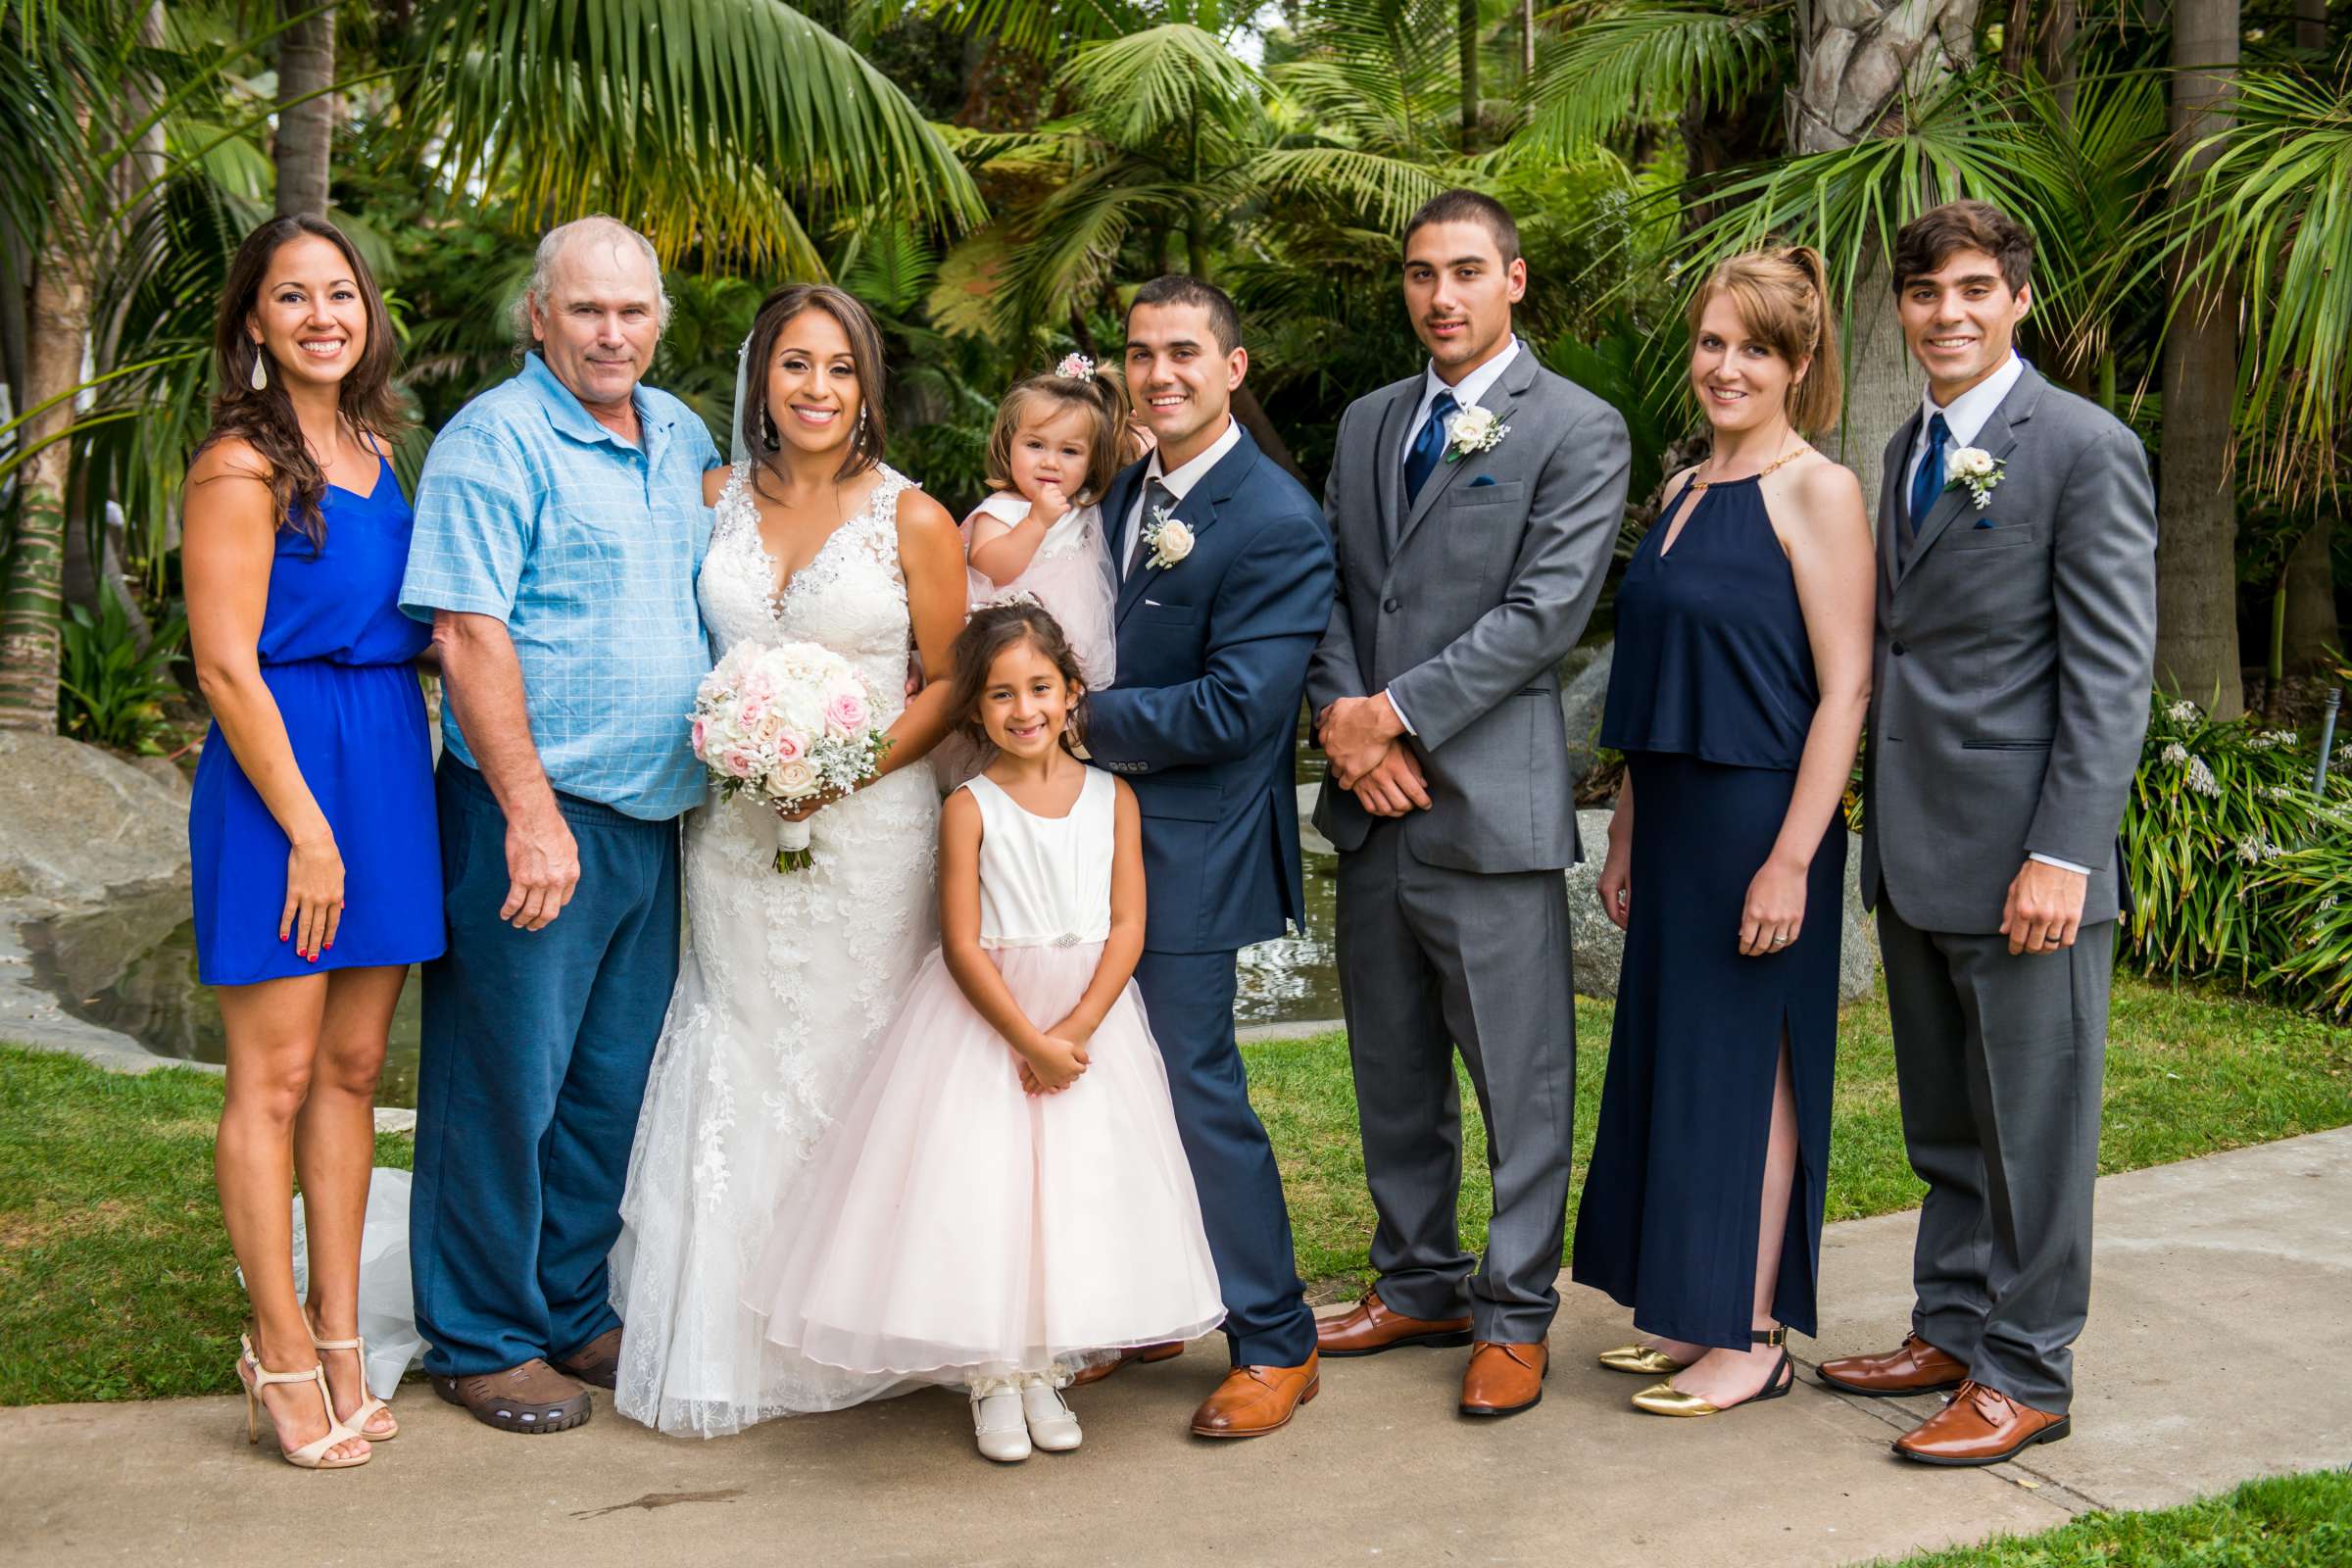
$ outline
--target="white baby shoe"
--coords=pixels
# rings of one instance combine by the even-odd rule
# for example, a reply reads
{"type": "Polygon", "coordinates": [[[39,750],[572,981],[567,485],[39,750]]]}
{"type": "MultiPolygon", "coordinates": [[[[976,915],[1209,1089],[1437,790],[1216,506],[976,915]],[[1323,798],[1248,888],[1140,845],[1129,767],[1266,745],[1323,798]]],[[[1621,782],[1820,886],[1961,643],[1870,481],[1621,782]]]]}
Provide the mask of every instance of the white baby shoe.
{"type": "Polygon", "coordinates": [[[1082,1437],[1079,1423],[1062,1398],[1058,1391],[1043,1378],[1024,1381],[1019,1393],[1028,1434],[1037,1448],[1052,1452],[1071,1451],[1081,1446],[1082,1437]]]}
{"type": "Polygon", "coordinates": [[[976,1442],[981,1454],[992,1461],[1010,1463],[1028,1459],[1033,1450],[1021,1393],[1006,1386],[987,1392],[975,1388],[970,1395],[976,1442]]]}

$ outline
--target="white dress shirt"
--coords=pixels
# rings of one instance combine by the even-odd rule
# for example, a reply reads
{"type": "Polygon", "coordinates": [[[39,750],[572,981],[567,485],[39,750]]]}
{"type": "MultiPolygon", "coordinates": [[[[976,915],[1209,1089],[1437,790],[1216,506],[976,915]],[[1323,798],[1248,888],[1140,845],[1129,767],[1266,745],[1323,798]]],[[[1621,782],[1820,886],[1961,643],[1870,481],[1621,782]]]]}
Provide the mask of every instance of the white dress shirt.
{"type": "Polygon", "coordinates": [[[2025,364],[2013,351],[1991,374],[1954,399],[1948,407],[1936,404],[1931,390],[1924,393],[1919,426],[1904,472],[1903,484],[1897,499],[1908,499],[1911,485],[1927,453],[1929,422],[1937,412],[1945,417],[1952,452],[1973,444],[1988,419],[2023,375],[2025,364]]]}
{"type": "Polygon", "coordinates": [[[1132,572],[1141,542],[1142,514],[1150,481],[1156,478],[1179,503],[1241,441],[1241,427],[1229,416],[1225,430],[1205,450],[1172,471],[1162,473],[1160,453],[1156,448],[1149,460],[1145,484],[1138,487],[1137,498],[1125,518],[1121,557],[1124,570],[1132,572]]]}
{"type": "MultiPolygon", "coordinates": [[[[1441,393],[1451,393],[1458,408],[1480,406],[1483,397],[1523,349],[1521,341],[1514,336],[1498,353],[1465,374],[1457,383],[1448,385],[1440,376],[1433,361],[1426,368],[1422,394],[1401,451],[1408,454],[1430,416],[1431,408],[1441,393]]],[[[1391,691],[1382,692],[1407,734],[1418,733],[1391,691]]],[[[1400,502],[1409,507],[1411,499],[1402,497],[1400,489],[1400,502]]]]}
{"type": "MultiPolygon", "coordinates": [[[[1911,485],[1928,454],[1928,421],[1939,412],[1946,421],[1952,452],[1973,444],[1986,422],[2022,376],[2026,365],[2013,351],[1992,374],[1953,399],[1949,406],[1937,406],[1931,391],[1924,393],[1919,429],[1913,444],[1898,496],[1908,498],[1911,485]]],[[[2037,852],[2030,852],[2029,858],[2086,876],[2090,868],[2037,852]]]]}

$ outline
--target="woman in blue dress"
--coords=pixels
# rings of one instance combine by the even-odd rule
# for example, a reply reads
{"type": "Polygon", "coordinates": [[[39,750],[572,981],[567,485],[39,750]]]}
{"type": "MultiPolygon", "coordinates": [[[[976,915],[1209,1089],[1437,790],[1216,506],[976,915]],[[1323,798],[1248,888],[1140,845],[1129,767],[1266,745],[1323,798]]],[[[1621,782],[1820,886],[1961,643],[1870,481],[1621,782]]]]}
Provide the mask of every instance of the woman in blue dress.
{"type": "Polygon", "coordinates": [[[1698,1417],[1788,1391],[1788,1330],[1812,1334],[1833,1084],[1846,831],[1838,810],[1865,714],[1873,635],[1875,551],[1856,475],[1811,449],[1798,432],[1827,426],[1838,413],[1838,354],[1818,252],[1795,248],[1734,257],[1709,276],[1690,307],[1690,384],[1714,431],[1710,457],[1670,481],[1660,518],[1636,551],[1617,598],[1617,641],[1600,740],[1628,757],[1598,896],[1627,935],[1595,1149],[1577,1217],[1572,1274],[1629,1306],[1645,1341],[1601,1355],[1604,1367],[1670,1378],[1633,1396],[1641,1410],[1698,1417]]]}
{"type": "Polygon", "coordinates": [[[226,1038],[226,1094],[215,1157],[223,1214],[254,1312],[236,1371],[248,1392],[249,1438],[256,1406],[269,1412],[282,1456],[308,1469],[359,1465],[399,1424],[367,1388],[357,1326],[358,1259],[373,1156],[373,1097],[407,965],[441,955],[444,937],[428,740],[415,665],[429,634],[395,604],[409,549],[411,514],[385,453],[397,421],[394,344],[380,295],[360,256],[333,226],[311,217],[270,220],[245,239],[228,270],[214,347],[220,387],[186,484],[183,566],[196,675],[216,717],[197,770],[189,820],[199,978],[218,988],[226,1038]],[[310,1249],[309,1300],[298,1300],[291,1272],[290,1191],[300,1175],[310,1249]]]}

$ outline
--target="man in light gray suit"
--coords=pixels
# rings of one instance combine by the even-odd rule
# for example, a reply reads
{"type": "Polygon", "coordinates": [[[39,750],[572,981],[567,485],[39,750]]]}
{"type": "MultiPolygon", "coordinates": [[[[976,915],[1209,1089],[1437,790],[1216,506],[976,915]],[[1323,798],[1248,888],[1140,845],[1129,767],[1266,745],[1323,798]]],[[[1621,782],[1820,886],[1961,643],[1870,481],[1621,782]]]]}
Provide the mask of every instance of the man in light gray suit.
{"type": "Polygon", "coordinates": [[[1822,1380],[1851,1393],[1893,1396],[1956,1388],[1948,1406],[1893,1444],[1899,1456],[1938,1465],[1988,1465],[2069,1433],[2073,1344],[2086,1318],[2105,1031],[2117,922],[2126,901],[2116,835],[2146,726],[2155,626],[2154,503],[2140,441],[2108,413],[2047,382],[2014,355],[2012,333],[2030,307],[2031,237],[2011,219],[1982,202],[1956,202],[1929,211],[1899,233],[1893,259],[1900,317],[1911,352],[1929,375],[1925,404],[1887,446],[1879,523],[1881,561],[1876,668],[1869,721],[1862,893],[1878,910],[1908,1154],[1928,1189],[1916,1245],[1913,1330],[1896,1350],[1823,1362],[1822,1380]]]}
{"type": "Polygon", "coordinates": [[[1370,1253],[1380,1279],[1352,1312],[1319,1326],[1322,1356],[1364,1355],[1407,1345],[1474,1345],[1458,1406],[1463,1415],[1505,1416],[1540,1400],[1560,1263],[1573,1130],[1574,1042],[1564,868],[1579,856],[1555,668],[1580,636],[1601,586],[1625,503],[1631,451],[1625,423],[1609,405],[1543,368],[1511,331],[1511,308],[1527,287],[1515,222],[1503,207],[1472,191],[1450,191],[1427,204],[1405,228],[1404,294],[1414,329],[1431,353],[1427,370],[1357,401],[1344,414],[1325,504],[1341,565],[1338,605],[1309,669],[1307,694],[1330,763],[1314,821],[1339,850],[1338,957],[1370,1190],[1380,1218],[1370,1253]],[[1487,1124],[1494,1206],[1483,1267],[1462,1250],[1455,1221],[1460,1173],[1460,1110],[1452,1058],[1458,1046],[1487,1124]]]}

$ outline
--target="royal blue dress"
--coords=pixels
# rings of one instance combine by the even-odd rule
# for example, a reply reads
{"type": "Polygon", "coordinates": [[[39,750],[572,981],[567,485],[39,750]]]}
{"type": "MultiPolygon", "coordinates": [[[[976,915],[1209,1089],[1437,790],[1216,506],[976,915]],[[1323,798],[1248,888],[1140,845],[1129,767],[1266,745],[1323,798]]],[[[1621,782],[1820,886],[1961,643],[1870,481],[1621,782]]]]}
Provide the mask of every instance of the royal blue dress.
{"type": "Polygon", "coordinates": [[[1714,483],[1701,494],[1668,551],[1663,524],[1646,534],[1630,564],[1617,600],[1617,636],[1600,744],[1625,752],[1635,791],[1630,914],[1594,1152],[1578,1211],[1572,1276],[1633,1308],[1638,1330],[1720,1348],[1749,1348],[1761,1185],[1781,1040],[1788,1041],[1799,1147],[1772,1313],[1778,1321],[1808,1336],[1816,1330],[1816,1282],[1828,1155],[1847,832],[1835,814],[1810,864],[1801,934],[1777,954],[1743,957],[1737,949],[1747,888],[1780,835],[1820,691],[1792,573],[1753,479],[1714,483]]]}
{"type": "Polygon", "coordinates": [[[208,733],[195,779],[189,825],[199,977],[206,985],[238,985],[345,967],[403,965],[436,957],[445,950],[441,877],[429,743],[415,661],[429,640],[429,627],[403,614],[396,604],[410,548],[412,514],[389,462],[384,460],[367,496],[329,485],[321,504],[325,538],[319,548],[291,523],[278,530],[258,652],[263,679],[275,699],[302,776],[330,825],[345,868],[345,906],[332,948],[308,962],[279,934],[290,842],[240,767],[217,725],[208,733]]]}

